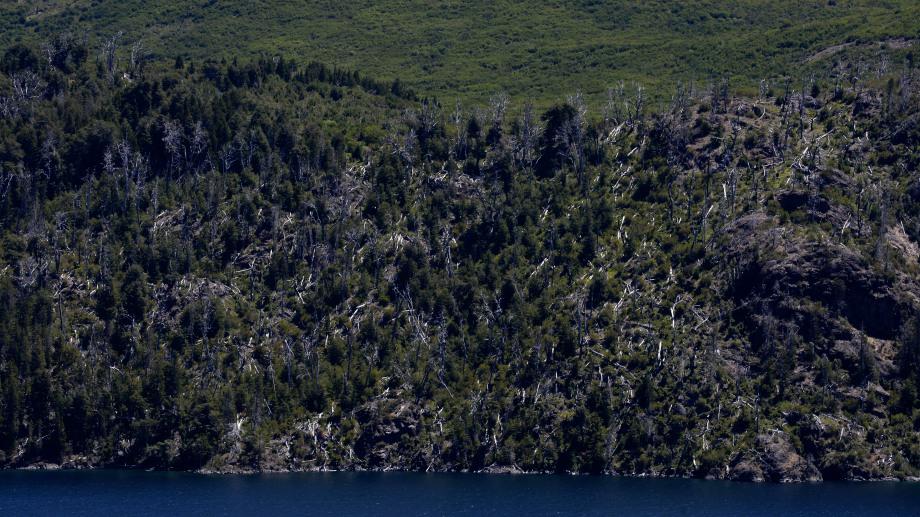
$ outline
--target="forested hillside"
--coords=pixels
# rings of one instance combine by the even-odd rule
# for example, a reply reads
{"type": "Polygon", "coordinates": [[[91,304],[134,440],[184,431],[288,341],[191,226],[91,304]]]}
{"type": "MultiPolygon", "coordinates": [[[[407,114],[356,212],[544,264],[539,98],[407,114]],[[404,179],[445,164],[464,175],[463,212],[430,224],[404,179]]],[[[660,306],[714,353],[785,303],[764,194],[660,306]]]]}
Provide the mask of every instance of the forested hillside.
{"type": "Polygon", "coordinates": [[[727,81],[667,90],[667,108],[653,113],[643,102],[647,91],[614,87],[604,108],[589,110],[580,94],[540,111],[498,95],[482,105],[441,105],[396,83],[371,81],[355,73],[284,59],[147,61],[121,48],[61,34],[44,48],[10,45],[0,65],[0,466],[116,466],[214,471],[357,469],[578,472],[692,476],[754,480],[901,478],[920,475],[920,263],[920,74],[912,59],[894,63],[875,89],[857,67],[837,66],[829,76],[762,82],[759,94],[736,97],[727,81]]]}
{"type": "Polygon", "coordinates": [[[86,32],[97,41],[123,32],[129,41],[141,41],[142,49],[156,57],[231,58],[254,60],[262,53],[284,55],[302,65],[317,58],[389,80],[400,79],[416,89],[446,100],[483,103],[496,91],[502,90],[521,103],[530,98],[542,110],[579,88],[593,104],[604,99],[607,87],[621,81],[642,83],[656,101],[666,101],[676,81],[704,83],[730,76],[735,87],[744,87],[754,94],[761,79],[789,75],[800,77],[827,70],[840,60],[864,64],[866,74],[884,72],[920,39],[920,4],[915,0],[564,0],[352,0],[344,3],[325,0],[34,0],[0,2],[0,44],[7,46],[21,39],[37,46],[61,31],[86,32]]]}

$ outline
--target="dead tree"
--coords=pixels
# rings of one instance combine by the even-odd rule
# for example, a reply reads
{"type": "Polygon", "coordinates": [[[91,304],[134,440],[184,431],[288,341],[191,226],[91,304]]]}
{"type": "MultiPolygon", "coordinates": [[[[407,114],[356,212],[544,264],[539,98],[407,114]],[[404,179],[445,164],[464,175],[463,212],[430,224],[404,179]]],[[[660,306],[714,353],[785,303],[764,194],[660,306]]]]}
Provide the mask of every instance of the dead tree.
{"type": "Polygon", "coordinates": [[[607,98],[602,113],[605,131],[609,131],[615,126],[621,124],[626,117],[626,113],[629,111],[625,91],[625,85],[622,81],[615,87],[609,87],[607,90],[607,98]]]}
{"type": "Polygon", "coordinates": [[[208,142],[208,134],[204,127],[202,121],[197,121],[192,131],[191,139],[189,145],[190,157],[193,162],[193,168],[196,173],[205,165],[204,160],[207,156],[208,142]]]}
{"type": "Polygon", "coordinates": [[[420,138],[426,141],[434,135],[441,120],[441,112],[440,107],[435,101],[425,100],[422,103],[418,116],[418,121],[420,129],[420,138]]]}
{"type": "Polygon", "coordinates": [[[467,143],[466,132],[464,126],[465,117],[462,109],[462,105],[457,101],[454,112],[450,116],[450,121],[454,131],[454,135],[451,147],[451,153],[455,159],[465,159],[467,150],[467,143]]]}
{"type": "Polygon", "coordinates": [[[556,138],[556,144],[576,173],[583,195],[587,194],[587,183],[585,173],[585,136],[587,108],[583,97],[580,92],[568,98],[568,103],[574,110],[574,116],[568,118],[557,133],[556,138]]]}
{"type": "Polygon", "coordinates": [[[513,154],[520,167],[532,170],[535,163],[538,158],[536,148],[543,131],[539,124],[535,115],[532,102],[527,102],[524,107],[524,113],[517,126],[519,128],[513,138],[513,154]]]}
{"type": "Polygon", "coordinates": [[[42,144],[41,153],[43,165],[43,173],[47,179],[54,177],[56,172],[60,169],[61,161],[58,151],[58,139],[54,133],[48,132],[42,144]]]}
{"type": "Polygon", "coordinates": [[[180,162],[180,158],[183,151],[182,141],[184,136],[181,125],[177,122],[167,119],[163,120],[163,143],[169,157],[169,168],[170,178],[180,162]]]}
{"type": "Polygon", "coordinates": [[[138,74],[142,69],[147,57],[147,52],[140,40],[138,40],[131,46],[130,61],[130,70],[132,74],[138,74]]]}
{"type": "Polygon", "coordinates": [[[11,80],[15,105],[10,111],[16,114],[22,113],[31,114],[34,105],[44,94],[46,84],[39,75],[30,70],[23,70],[12,75],[11,80]]]}
{"type": "Polygon", "coordinates": [[[490,97],[489,103],[489,116],[491,120],[491,128],[489,134],[491,142],[494,147],[501,147],[502,143],[501,134],[505,116],[509,105],[509,96],[504,92],[500,92],[490,97]]]}
{"type": "Polygon", "coordinates": [[[414,128],[410,128],[407,132],[402,132],[394,126],[391,125],[386,138],[386,143],[390,146],[392,154],[404,165],[407,177],[407,180],[411,180],[414,169],[416,152],[418,147],[418,138],[414,128]]]}
{"type": "Polygon", "coordinates": [[[124,34],[124,31],[120,31],[104,41],[101,51],[101,60],[107,77],[112,85],[118,80],[118,69],[119,65],[118,58],[118,53],[120,41],[124,34]]]}
{"type": "Polygon", "coordinates": [[[644,88],[638,82],[635,86],[635,95],[630,116],[630,122],[635,124],[641,121],[645,100],[644,88]]]}

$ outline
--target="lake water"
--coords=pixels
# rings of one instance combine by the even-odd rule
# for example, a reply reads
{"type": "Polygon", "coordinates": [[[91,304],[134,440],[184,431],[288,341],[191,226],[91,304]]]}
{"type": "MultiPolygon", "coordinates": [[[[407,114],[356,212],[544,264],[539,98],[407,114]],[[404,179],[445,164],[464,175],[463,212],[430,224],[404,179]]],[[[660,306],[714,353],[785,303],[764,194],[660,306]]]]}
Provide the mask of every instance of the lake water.
{"type": "Polygon", "coordinates": [[[269,474],[249,476],[210,476],[181,473],[122,471],[1,471],[0,476],[0,515],[189,515],[257,515],[264,517],[279,515],[561,515],[827,515],[920,515],[920,483],[834,483],[795,485],[762,485],[679,479],[639,479],[586,476],[366,473],[269,474]]]}

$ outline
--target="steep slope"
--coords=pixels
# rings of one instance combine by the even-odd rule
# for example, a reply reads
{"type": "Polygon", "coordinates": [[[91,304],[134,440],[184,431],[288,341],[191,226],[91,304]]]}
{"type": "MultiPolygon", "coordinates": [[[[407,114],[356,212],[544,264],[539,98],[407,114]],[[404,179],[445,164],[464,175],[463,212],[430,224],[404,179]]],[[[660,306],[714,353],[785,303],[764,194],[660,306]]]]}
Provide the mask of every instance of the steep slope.
{"type": "Polygon", "coordinates": [[[918,378],[920,359],[920,220],[918,71],[905,67],[880,92],[840,75],[817,83],[780,82],[757,98],[734,98],[724,83],[703,91],[678,90],[668,110],[646,113],[634,92],[619,91],[601,114],[589,113],[578,95],[538,116],[526,107],[512,120],[503,98],[482,109],[453,111],[402,93],[402,86],[366,80],[355,74],[275,59],[246,64],[199,61],[108,67],[77,40],[66,40],[50,63],[25,46],[6,50],[0,68],[0,465],[133,466],[214,471],[357,469],[596,472],[769,480],[848,479],[916,476],[920,465],[918,378]]]}

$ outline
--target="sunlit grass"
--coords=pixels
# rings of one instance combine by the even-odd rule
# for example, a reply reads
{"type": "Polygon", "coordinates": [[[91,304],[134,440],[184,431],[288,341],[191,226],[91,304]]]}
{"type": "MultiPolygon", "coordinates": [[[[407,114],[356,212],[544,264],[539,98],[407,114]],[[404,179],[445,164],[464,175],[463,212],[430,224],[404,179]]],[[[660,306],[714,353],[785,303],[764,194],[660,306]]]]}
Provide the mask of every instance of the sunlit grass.
{"type": "Polygon", "coordinates": [[[920,33],[920,4],[912,0],[737,1],[695,0],[680,1],[562,0],[556,2],[488,1],[358,0],[347,2],[288,0],[230,1],[103,0],[91,2],[76,1],[22,2],[0,6],[0,42],[7,43],[19,37],[33,40],[66,28],[84,28],[97,38],[123,29],[131,39],[141,39],[157,54],[171,56],[180,53],[196,57],[251,57],[260,53],[282,54],[304,61],[315,60],[358,70],[383,79],[399,78],[420,91],[446,100],[482,101],[498,90],[506,90],[515,100],[532,99],[544,106],[578,89],[597,102],[607,87],[620,81],[644,83],[651,92],[668,92],[677,80],[694,80],[701,84],[715,77],[730,76],[737,87],[756,85],[759,78],[803,74],[806,69],[821,68],[838,55],[830,52],[827,59],[808,60],[826,47],[857,41],[843,51],[893,37],[917,38],[920,33]]]}

